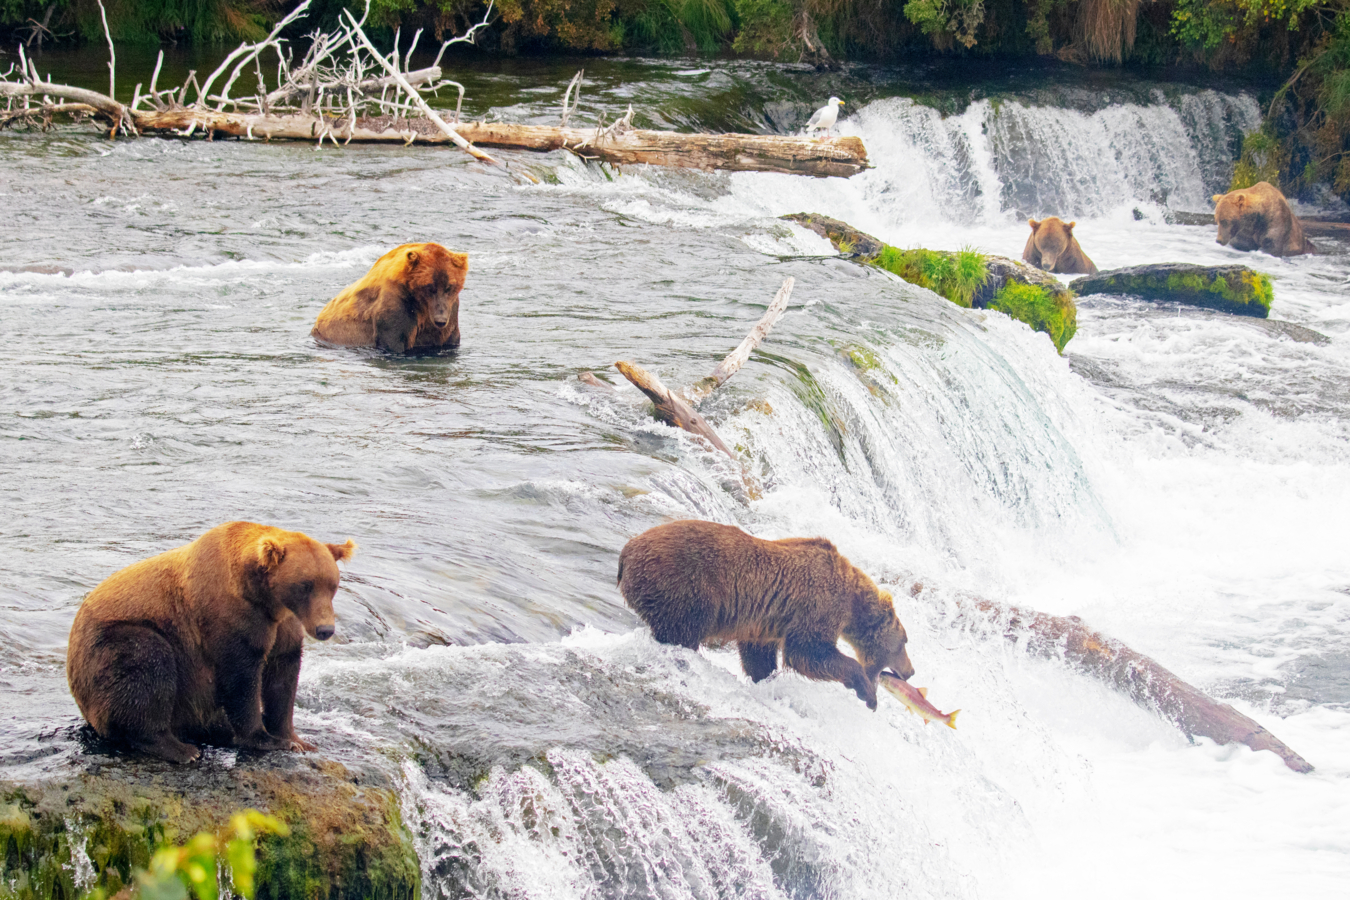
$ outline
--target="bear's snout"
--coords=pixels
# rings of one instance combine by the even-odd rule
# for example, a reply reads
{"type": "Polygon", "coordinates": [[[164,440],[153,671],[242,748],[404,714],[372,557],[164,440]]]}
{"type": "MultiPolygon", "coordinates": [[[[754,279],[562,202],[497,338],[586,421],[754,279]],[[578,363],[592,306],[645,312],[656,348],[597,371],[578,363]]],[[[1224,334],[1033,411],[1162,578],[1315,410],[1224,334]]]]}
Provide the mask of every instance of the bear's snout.
{"type": "Polygon", "coordinates": [[[331,638],[335,632],[335,625],[320,625],[315,627],[315,638],[321,641],[325,641],[331,638]]]}

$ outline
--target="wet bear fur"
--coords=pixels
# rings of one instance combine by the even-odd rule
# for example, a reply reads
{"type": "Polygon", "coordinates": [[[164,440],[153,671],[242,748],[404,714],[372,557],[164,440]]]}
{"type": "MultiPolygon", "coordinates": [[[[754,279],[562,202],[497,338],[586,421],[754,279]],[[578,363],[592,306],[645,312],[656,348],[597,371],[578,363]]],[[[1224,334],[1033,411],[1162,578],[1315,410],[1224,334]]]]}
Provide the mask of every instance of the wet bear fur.
{"type": "Polygon", "coordinates": [[[745,673],[757,682],[775,672],[781,648],[784,665],[811,679],[837,681],[850,688],[874,710],[878,674],[888,667],[905,680],[914,673],[906,652],[906,633],[894,610],[891,596],[855,567],[825,538],[798,538],[770,541],[756,538],[734,527],[704,521],[688,520],[657,526],[630,540],[620,554],[618,584],[627,603],[650,626],[657,641],[690,647],[736,641],[745,673]],[[836,647],[841,637],[855,649],[858,659],[849,658],[836,647]]]}
{"type": "Polygon", "coordinates": [[[1076,221],[1066,223],[1054,216],[1040,220],[1028,219],[1032,232],[1024,249],[1023,260],[1048,272],[1066,274],[1096,274],[1099,270],[1084,252],[1072,233],[1076,221]]]}
{"type": "Polygon", "coordinates": [[[436,243],[403,244],[381,256],[363,278],[345,289],[321,310],[311,335],[325,343],[353,347],[374,347],[394,353],[459,347],[459,298],[468,270],[468,254],[453,252],[436,243]]]}
{"type": "Polygon", "coordinates": [[[1305,237],[1301,224],[1278,189],[1266,182],[1260,182],[1252,187],[1214,195],[1217,242],[1241,251],[1259,250],[1278,257],[1315,253],[1315,246],[1305,237]]]}
{"type": "Polygon", "coordinates": [[[102,737],[122,746],[175,762],[189,762],[200,755],[193,741],[258,750],[315,749],[294,732],[292,717],[305,633],[324,641],[334,633],[333,599],[339,580],[337,562],[351,557],[355,544],[323,544],[303,534],[247,522],[233,522],[216,527],[189,544],[138,562],[108,577],[87,596],[76,614],[69,642],[67,672],[70,689],[84,717],[102,737]]]}

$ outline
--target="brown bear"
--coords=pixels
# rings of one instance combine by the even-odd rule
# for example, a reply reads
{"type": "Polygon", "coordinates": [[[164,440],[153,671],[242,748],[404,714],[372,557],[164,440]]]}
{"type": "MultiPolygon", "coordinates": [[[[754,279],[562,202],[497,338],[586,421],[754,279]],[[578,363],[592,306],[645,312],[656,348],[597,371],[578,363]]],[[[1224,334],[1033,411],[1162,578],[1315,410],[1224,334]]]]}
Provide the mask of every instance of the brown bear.
{"type": "Polygon", "coordinates": [[[1031,234],[1024,249],[1023,260],[1046,271],[1064,274],[1096,274],[1099,270],[1082,249],[1072,232],[1077,222],[1065,222],[1053,216],[1040,221],[1029,219],[1031,234]]]}
{"type": "Polygon", "coordinates": [[[630,540],[620,554],[618,583],[625,600],[651,628],[657,641],[696,649],[700,644],[736,641],[745,673],[758,683],[776,670],[781,646],[785,665],[811,679],[838,681],[854,691],[873,710],[877,705],[877,678],[886,667],[905,680],[915,672],[906,653],[907,635],[893,608],[892,600],[824,538],[758,539],[732,526],[686,519],[655,527],[630,540]],[[853,647],[860,659],[851,659],[836,648],[840,636],[853,647]]]}
{"type": "Polygon", "coordinates": [[[330,344],[353,347],[375,347],[392,353],[459,347],[459,296],[468,271],[468,254],[453,252],[436,243],[403,244],[381,256],[363,278],[345,289],[321,310],[311,336],[330,344]]]}
{"type": "Polygon", "coordinates": [[[1317,248],[1305,237],[1301,224],[1290,208],[1284,196],[1278,189],[1266,182],[1260,182],[1251,187],[1214,195],[1217,242],[1241,251],[1259,250],[1278,257],[1315,253],[1317,248]]]}
{"type": "Polygon", "coordinates": [[[212,529],[191,543],[134,564],[108,577],[85,598],[72,625],[67,662],[68,685],[84,717],[104,739],[174,762],[189,762],[201,754],[189,740],[259,750],[311,750],[315,747],[296,735],[292,722],[304,633],[324,641],[334,634],[333,598],[340,578],[336,562],[350,558],[356,544],[322,544],[301,533],[247,522],[231,522],[212,529]]]}

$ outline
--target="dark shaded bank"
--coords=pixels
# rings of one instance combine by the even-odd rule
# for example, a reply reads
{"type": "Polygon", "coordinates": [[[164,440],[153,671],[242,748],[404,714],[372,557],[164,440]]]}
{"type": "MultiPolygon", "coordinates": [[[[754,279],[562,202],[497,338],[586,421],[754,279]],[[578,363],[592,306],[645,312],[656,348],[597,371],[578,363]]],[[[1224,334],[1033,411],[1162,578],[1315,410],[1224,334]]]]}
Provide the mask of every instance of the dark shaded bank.
{"type": "MultiPolygon", "coordinates": [[[[882,2],[798,0],[493,0],[493,23],[479,38],[479,49],[494,53],[726,53],[834,68],[841,60],[1002,59],[1053,59],[1083,67],[1184,67],[1268,78],[1272,92],[1263,129],[1248,139],[1232,187],[1269,180],[1291,195],[1308,195],[1324,184],[1350,200],[1350,0],[1336,0],[1273,6],[1258,0],[960,0],[886,0],[882,2]]],[[[259,39],[296,4],[249,0],[106,0],[110,31],[120,43],[201,45],[259,39]]],[[[99,6],[89,0],[12,0],[0,6],[0,36],[6,46],[23,39],[32,51],[50,44],[82,40],[102,44],[103,28],[99,6]]],[[[405,43],[420,28],[429,44],[465,30],[487,12],[487,0],[373,0],[369,20],[387,45],[400,28],[405,43]]],[[[295,40],[336,21],[344,0],[318,0],[305,20],[293,26],[295,40]]]]}
{"type": "Polygon", "coordinates": [[[397,795],[390,777],[370,768],[354,770],[335,762],[298,754],[240,755],[213,753],[202,765],[178,766],[153,760],[90,755],[81,758],[81,766],[55,777],[18,783],[0,780],[0,899],[75,898],[100,887],[110,896],[129,884],[135,870],[145,868],[156,850],[166,842],[181,842],[200,831],[218,831],[239,808],[264,809],[290,826],[289,836],[262,836],[258,846],[257,897],[407,900],[420,896],[420,868],[411,835],[402,823],[397,795]]]}

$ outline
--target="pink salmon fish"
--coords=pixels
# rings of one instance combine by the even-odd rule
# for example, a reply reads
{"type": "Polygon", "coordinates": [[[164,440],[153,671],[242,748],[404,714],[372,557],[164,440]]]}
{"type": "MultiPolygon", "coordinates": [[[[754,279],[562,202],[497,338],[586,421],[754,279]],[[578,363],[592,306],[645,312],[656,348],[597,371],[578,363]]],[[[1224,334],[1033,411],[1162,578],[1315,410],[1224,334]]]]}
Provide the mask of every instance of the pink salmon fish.
{"type": "Polygon", "coordinates": [[[916,688],[889,671],[881,671],[880,676],[881,685],[896,697],[908,710],[922,718],[926,724],[934,721],[944,723],[955,730],[955,722],[959,709],[946,714],[942,713],[926,699],[927,688],[916,688]]]}

